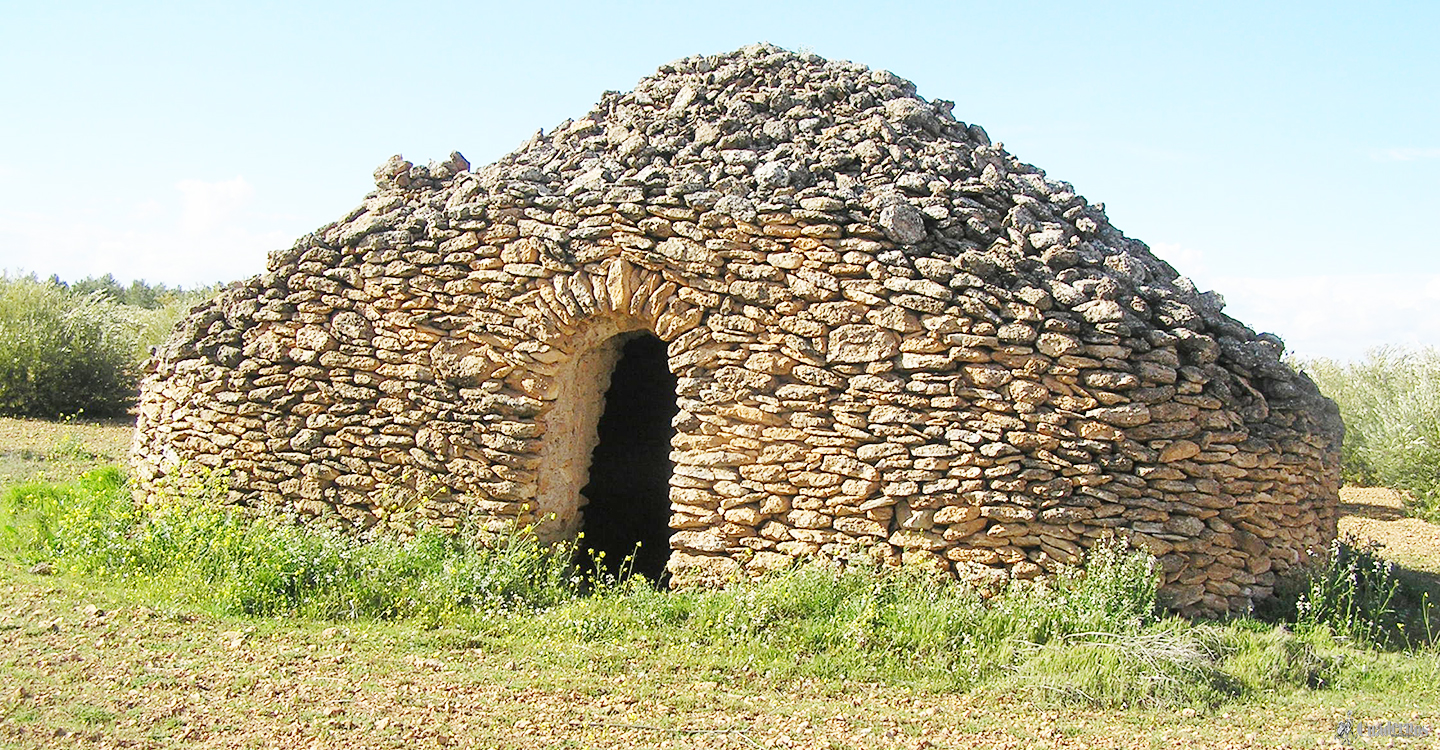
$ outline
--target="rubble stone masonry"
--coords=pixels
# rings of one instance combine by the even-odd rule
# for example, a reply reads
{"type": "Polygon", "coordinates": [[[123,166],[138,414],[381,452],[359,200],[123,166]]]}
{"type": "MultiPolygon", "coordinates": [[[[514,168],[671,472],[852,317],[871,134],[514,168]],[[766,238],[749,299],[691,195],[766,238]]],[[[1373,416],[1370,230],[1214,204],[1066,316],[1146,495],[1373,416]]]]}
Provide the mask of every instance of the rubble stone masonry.
{"type": "Polygon", "coordinates": [[[669,486],[669,573],[681,585],[776,569],[808,556],[842,557],[855,551],[942,568],[987,583],[1037,576],[1074,563],[1099,539],[1120,535],[1154,552],[1164,570],[1164,601],[1185,613],[1242,609],[1271,594],[1276,578],[1336,535],[1341,427],[1336,407],[1280,359],[1283,343],[1225,316],[1219,296],[1201,292],[1140,242],[1125,237],[1071,187],[1014,158],[977,126],[956,121],[948,102],[919,99],[911,83],[886,72],[763,46],[669,63],[626,95],[608,91],[591,114],[542,133],[496,163],[475,171],[460,155],[422,167],[394,157],[376,171],[377,188],[350,214],[270,256],[268,270],[195,309],[148,365],[133,458],[143,491],[194,469],[225,468],[234,503],[346,528],[367,530],[408,509],[447,529],[534,524],[548,541],[582,529],[589,464],[611,372],[628,338],[652,334],[664,342],[677,384],[669,486]]]}

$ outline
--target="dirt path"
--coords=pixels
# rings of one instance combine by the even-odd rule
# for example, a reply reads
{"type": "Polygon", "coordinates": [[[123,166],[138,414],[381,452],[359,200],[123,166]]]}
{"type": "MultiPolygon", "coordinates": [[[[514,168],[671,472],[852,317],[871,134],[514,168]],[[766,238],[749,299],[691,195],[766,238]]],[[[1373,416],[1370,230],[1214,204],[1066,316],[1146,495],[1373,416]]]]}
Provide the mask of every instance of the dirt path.
{"type": "Polygon", "coordinates": [[[1347,488],[1341,490],[1341,517],[1338,528],[1342,537],[1349,534],[1363,540],[1375,541],[1383,545],[1382,554],[1387,558],[1410,569],[1440,574],[1440,527],[1417,518],[1405,517],[1403,508],[1404,496],[1400,492],[1385,488],[1347,488]]]}

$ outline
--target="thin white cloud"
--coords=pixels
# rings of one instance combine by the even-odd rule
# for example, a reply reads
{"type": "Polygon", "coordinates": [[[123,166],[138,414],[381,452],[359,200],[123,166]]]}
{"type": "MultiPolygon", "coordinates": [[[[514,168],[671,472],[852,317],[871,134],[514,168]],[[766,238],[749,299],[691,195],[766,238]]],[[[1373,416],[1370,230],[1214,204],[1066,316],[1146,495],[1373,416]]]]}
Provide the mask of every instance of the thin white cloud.
{"type": "Polygon", "coordinates": [[[1152,252],[1192,279],[1200,290],[1214,290],[1226,299],[1226,312],[1255,330],[1273,333],[1285,340],[1288,350],[1303,357],[1327,357],[1340,360],[1358,359],[1375,346],[1440,346],[1440,274],[1416,274],[1300,275],[1280,278],[1243,276],[1217,268],[1204,251],[1174,243],[1152,243],[1152,252]]]}
{"type": "Polygon", "coordinates": [[[151,198],[138,203],[133,206],[131,214],[131,218],[142,221],[148,221],[158,219],[164,216],[166,212],[166,207],[161,201],[151,198]]]}
{"type": "Polygon", "coordinates": [[[1175,243],[1158,242],[1151,245],[1151,250],[1154,255],[1167,262],[1180,273],[1190,276],[1207,274],[1209,270],[1206,256],[1202,251],[1175,243]]]}
{"type": "Polygon", "coordinates": [[[168,201],[151,199],[134,204],[123,216],[77,222],[73,216],[0,211],[0,265],[9,271],[34,272],[42,276],[56,275],[69,280],[112,273],[121,280],[140,278],[170,284],[194,285],[241,279],[263,272],[267,252],[290,245],[296,235],[292,229],[278,227],[272,217],[260,217],[244,210],[256,192],[242,176],[223,181],[182,180],[175,185],[178,194],[168,201]]]}
{"type": "Polygon", "coordinates": [[[1416,347],[1440,344],[1440,275],[1367,274],[1363,275],[1300,276],[1287,278],[1217,277],[1212,284],[1227,300],[1226,312],[1257,330],[1273,332],[1286,340],[1288,350],[1301,356],[1348,360],[1362,357],[1368,350],[1383,345],[1416,347]]]}
{"type": "Polygon", "coordinates": [[[1375,153],[1374,158],[1383,161],[1398,161],[1405,162],[1429,159],[1440,158],[1440,148],[1431,147],[1429,148],[1395,148],[1382,150],[1375,153]]]}

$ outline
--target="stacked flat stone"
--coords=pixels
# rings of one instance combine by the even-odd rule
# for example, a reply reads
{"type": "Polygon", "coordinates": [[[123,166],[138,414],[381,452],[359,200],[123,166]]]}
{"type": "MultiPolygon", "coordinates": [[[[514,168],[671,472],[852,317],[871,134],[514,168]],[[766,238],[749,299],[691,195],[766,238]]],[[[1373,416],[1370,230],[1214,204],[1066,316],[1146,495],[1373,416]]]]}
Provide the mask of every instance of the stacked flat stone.
{"type": "Polygon", "coordinates": [[[1078,561],[1097,540],[1119,535],[1154,552],[1164,570],[1164,600],[1184,613],[1240,610],[1271,594],[1276,578],[1336,535],[1341,430],[1337,409],[1280,359],[1284,344],[1226,316],[1219,296],[1198,290],[1071,188],[1024,163],[891,73],[762,45],[668,64],[627,94],[607,92],[588,117],[567,121],[479,171],[458,156],[422,167],[394,157],[376,171],[377,190],[349,215],[270,256],[268,270],[195,309],[151,362],[142,392],[133,463],[145,492],[196,469],[225,468],[234,503],[359,530],[383,526],[406,508],[444,528],[534,526],[549,540],[580,529],[586,471],[608,376],[626,332],[649,331],[667,343],[680,412],[674,421],[670,573],[679,585],[766,572],[812,555],[840,559],[861,550],[889,561],[925,564],[988,583],[1040,575],[1078,561]]]}

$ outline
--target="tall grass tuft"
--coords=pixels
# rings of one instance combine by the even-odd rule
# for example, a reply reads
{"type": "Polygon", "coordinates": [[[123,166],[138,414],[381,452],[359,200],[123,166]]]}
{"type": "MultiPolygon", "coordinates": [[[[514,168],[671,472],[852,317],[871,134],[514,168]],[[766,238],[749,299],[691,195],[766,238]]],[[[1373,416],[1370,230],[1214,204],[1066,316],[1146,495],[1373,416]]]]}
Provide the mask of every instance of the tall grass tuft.
{"type": "Polygon", "coordinates": [[[1349,482],[1368,486],[1377,485],[1408,491],[1411,496],[1411,511],[1434,522],[1440,522],[1440,351],[1430,348],[1414,351],[1392,348],[1373,349],[1364,361],[1343,364],[1323,359],[1301,364],[1324,394],[1336,401],[1347,429],[1342,450],[1344,479],[1349,482]]]}
{"type": "Polygon", "coordinates": [[[173,497],[147,507],[135,507],[120,472],[112,467],[92,472],[73,483],[32,482],[11,487],[0,496],[0,536],[24,558],[52,560],[79,572],[103,574],[143,586],[149,585],[224,611],[252,615],[294,614],[325,619],[377,619],[418,618],[436,622],[461,613],[550,606],[572,595],[569,551],[543,547],[524,529],[482,546],[463,537],[424,531],[405,539],[391,537],[365,541],[333,531],[250,515],[198,493],[173,497]]]}

